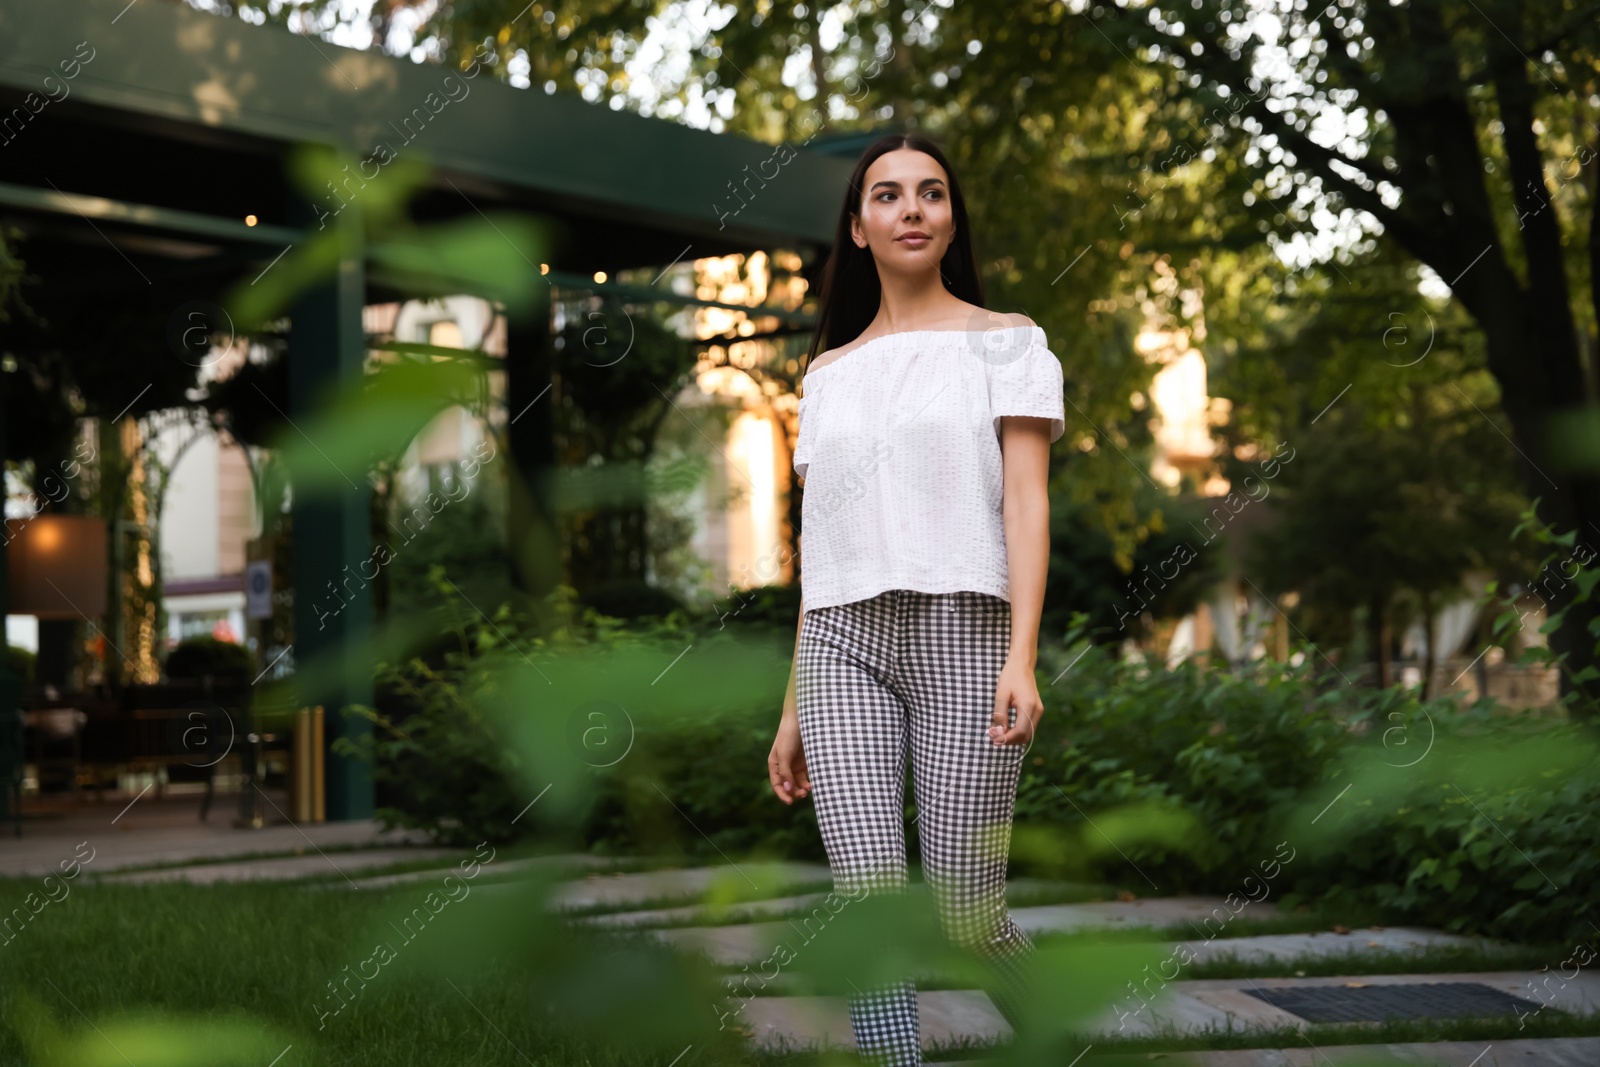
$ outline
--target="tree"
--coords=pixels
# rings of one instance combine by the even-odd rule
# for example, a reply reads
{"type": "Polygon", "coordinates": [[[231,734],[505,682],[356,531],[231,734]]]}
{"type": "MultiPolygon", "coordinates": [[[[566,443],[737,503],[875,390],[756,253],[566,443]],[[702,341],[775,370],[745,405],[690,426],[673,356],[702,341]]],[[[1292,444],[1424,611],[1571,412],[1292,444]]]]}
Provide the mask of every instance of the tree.
{"type": "MultiPolygon", "coordinates": [[[[1026,312],[1044,327],[1067,372],[1070,430],[1058,448],[1053,488],[1064,502],[1093,507],[1107,524],[1115,555],[1125,568],[1162,519],[1166,501],[1146,492],[1153,443],[1146,415],[1129,404],[1160,368],[1133,356],[1135,335],[1149,323],[1180,325],[1198,313],[1182,288],[1158,292],[1149,282],[1159,260],[1189,272],[1209,250],[1235,248],[1253,264],[1270,256],[1257,232],[1240,221],[1235,195],[1222,195],[1230,172],[1190,169],[1156,202],[1133,177],[1161,83],[1173,76],[1159,65],[1127,65],[1059,5],[1025,4],[1019,8],[969,3],[946,9],[907,0],[843,5],[723,4],[715,24],[698,25],[682,5],[661,0],[605,11],[560,2],[531,13],[519,0],[460,0],[442,5],[415,35],[415,47],[451,65],[467,62],[479,42],[491,38],[500,57],[526,64],[531,82],[578,93],[595,102],[678,118],[696,101],[710,107],[712,128],[804,146],[817,139],[918,126],[942,140],[968,191],[991,308],[1026,312]],[[627,67],[636,60],[647,17],[688,19],[693,44],[676,82],[663,79],[645,101],[633,94],[627,67]]],[[[771,195],[782,195],[781,172],[771,195]]]]}
{"type": "Polygon", "coordinates": [[[557,337],[558,453],[563,465],[563,504],[572,511],[566,521],[569,583],[586,595],[610,587],[643,587],[648,572],[647,503],[653,494],[651,463],[664,422],[681,414],[673,399],[696,370],[695,347],[651,316],[621,308],[622,315],[575,314],[557,337]],[[627,322],[610,337],[604,327],[627,322]]]}
{"type": "Polygon", "coordinates": [[[1395,248],[1372,251],[1350,268],[1351,284],[1325,269],[1286,278],[1280,309],[1293,311],[1250,346],[1216,357],[1216,382],[1240,400],[1223,432],[1229,473],[1264,440],[1281,441],[1294,449],[1264,502],[1275,522],[1251,543],[1246,568],[1266,590],[1298,592],[1295,627],[1321,648],[1351,643],[1351,619],[1362,614],[1379,686],[1391,684],[1387,650],[1408,606],[1430,623],[1435,608],[1471,568],[1526,581],[1533,567],[1532,544],[1512,537],[1526,503],[1501,428],[1487,413],[1495,390],[1484,365],[1482,336],[1458,306],[1419,295],[1415,267],[1395,248]],[[1374,321],[1392,324],[1381,334],[1373,334],[1374,321]]]}
{"type": "MultiPolygon", "coordinates": [[[[1145,6],[1095,6],[1083,14],[1107,39],[1178,73],[1181,91],[1163,101],[1167,128],[1152,137],[1156,153],[1192,139],[1244,134],[1251,201],[1271,205],[1259,225],[1275,239],[1305,239],[1307,225],[1325,230],[1338,219],[1379,233],[1442,278],[1479,330],[1512,432],[1520,478],[1550,526],[1570,532],[1600,529],[1600,479],[1566,461],[1563,414],[1580,405],[1594,425],[1595,320],[1600,293],[1596,151],[1600,29],[1595,5],[1557,0],[1415,0],[1394,4],[1342,0],[1264,4],[1222,0],[1158,0],[1145,6]]],[[[1596,659],[1588,633],[1594,606],[1569,612],[1551,644],[1569,657],[1562,688],[1596,659]]],[[[1578,683],[1585,709],[1592,715],[1600,688],[1578,683]]]]}

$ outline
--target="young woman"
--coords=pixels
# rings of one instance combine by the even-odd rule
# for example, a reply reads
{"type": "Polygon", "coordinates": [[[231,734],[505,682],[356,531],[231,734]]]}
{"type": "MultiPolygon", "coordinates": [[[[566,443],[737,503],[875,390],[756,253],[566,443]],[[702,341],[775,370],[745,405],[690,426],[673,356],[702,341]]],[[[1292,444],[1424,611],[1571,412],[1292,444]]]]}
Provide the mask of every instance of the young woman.
{"type": "MultiPolygon", "coordinates": [[[[904,771],[910,751],[923,871],[950,939],[977,951],[994,966],[990,997],[1014,1025],[1022,960],[1034,947],[1007,912],[1003,890],[1019,767],[1043,709],[1034,676],[1048,553],[1047,469],[1050,445],[1064,433],[1063,373],[1040,328],[1025,316],[986,311],[962,192],[941,150],[927,138],[911,134],[884,137],[868,148],[854,169],[823,278],[819,324],[802,384],[795,472],[806,481],[802,509],[802,602],[792,674],[769,764],[770,787],[785,804],[812,794],[837,893],[905,892],[904,771]]],[[[851,996],[848,1006],[858,1049],[871,1062],[898,1066],[922,1063],[915,986],[909,979],[851,996]]]]}

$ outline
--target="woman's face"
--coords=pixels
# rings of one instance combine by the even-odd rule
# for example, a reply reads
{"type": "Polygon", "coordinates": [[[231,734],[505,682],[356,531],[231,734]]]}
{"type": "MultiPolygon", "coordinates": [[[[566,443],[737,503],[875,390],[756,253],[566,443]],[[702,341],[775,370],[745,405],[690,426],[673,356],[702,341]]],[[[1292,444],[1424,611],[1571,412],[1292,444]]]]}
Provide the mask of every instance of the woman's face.
{"type": "Polygon", "coordinates": [[[864,194],[860,212],[852,221],[853,238],[859,247],[868,248],[879,267],[912,272],[937,268],[954,236],[954,223],[946,172],[934,158],[918,150],[903,148],[885,153],[868,166],[864,176],[864,194]]]}

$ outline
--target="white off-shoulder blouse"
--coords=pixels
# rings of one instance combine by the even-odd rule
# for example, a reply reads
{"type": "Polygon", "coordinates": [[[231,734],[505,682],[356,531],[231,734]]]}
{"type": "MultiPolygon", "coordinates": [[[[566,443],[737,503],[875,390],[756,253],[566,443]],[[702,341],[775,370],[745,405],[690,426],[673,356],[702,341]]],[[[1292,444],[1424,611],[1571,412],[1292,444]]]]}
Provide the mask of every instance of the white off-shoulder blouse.
{"type": "Polygon", "coordinates": [[[894,588],[936,593],[972,590],[1011,600],[1002,511],[1002,460],[999,437],[1002,416],[1030,416],[1050,419],[1050,441],[1058,440],[1065,430],[1063,370],[1037,324],[973,331],[917,330],[879,336],[808,372],[803,384],[794,469],[805,482],[801,511],[803,603],[807,611],[865,599],[894,588]]]}

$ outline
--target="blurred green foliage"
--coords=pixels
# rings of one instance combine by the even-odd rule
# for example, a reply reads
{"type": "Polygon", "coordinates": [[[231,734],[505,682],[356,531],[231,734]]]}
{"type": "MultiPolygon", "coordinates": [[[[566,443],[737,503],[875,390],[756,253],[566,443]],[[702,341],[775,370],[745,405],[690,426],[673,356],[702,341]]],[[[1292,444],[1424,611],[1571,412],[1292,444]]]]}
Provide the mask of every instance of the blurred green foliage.
{"type": "Polygon", "coordinates": [[[1348,684],[1309,647],[1302,668],[1263,660],[1240,672],[1199,671],[1190,660],[1171,670],[1112,659],[1102,648],[1084,646],[1080,620],[1076,646],[1047,658],[1071,667],[1044,694],[1047,709],[1019,790],[1017,859],[1043,872],[1071,876],[1094,872],[1144,896],[1188,890],[1247,894],[1244,880],[1282,845],[1295,853],[1270,889],[1274,899],[1376,905],[1411,921],[1513,938],[1553,941],[1582,934],[1600,914],[1590,890],[1599,860],[1592,847],[1592,826],[1600,811],[1600,768],[1592,730],[1559,717],[1442,697],[1422,702],[1411,690],[1363,688],[1348,684]],[[1120,837],[1114,856],[1090,847],[1109,825],[1100,812],[1159,807],[1192,820],[1193,833],[1163,837],[1150,829],[1120,837]],[[1029,826],[1077,826],[1082,852],[1062,855],[1029,846],[1029,826]]]}
{"type": "MultiPolygon", "coordinates": [[[[1190,660],[1171,670],[1117,657],[1087,640],[1088,617],[1078,616],[1063,648],[1042,658],[1040,683],[1047,710],[1024,764],[1011,849],[1013,872],[1110,883],[1141,896],[1191,891],[1244,892],[1241,881],[1284,856],[1270,894],[1375,905],[1430,925],[1557,941],[1595,917],[1583,889],[1597,862],[1582,828],[1600,812],[1600,777],[1582,761],[1594,752],[1587,732],[1562,720],[1445,698],[1421,702],[1412,691],[1351,686],[1311,650],[1300,668],[1265,660],[1241,671],[1201,670],[1190,660]]],[[[386,666],[372,751],[380,779],[401,802],[381,812],[393,824],[425,828],[453,843],[553,834],[565,847],[713,863],[730,856],[825,860],[811,805],[787,808],[770,795],[765,770],[792,651],[793,627],[754,612],[744,623],[681,613],[626,624],[581,605],[570,590],[552,600],[561,624],[544,636],[505,608],[487,618],[459,601],[440,574],[439,596],[454,612],[448,647],[386,666]],[[552,784],[567,794],[559,818],[514,820],[552,784]],[[680,679],[681,690],[651,680],[680,679]]]]}
{"type": "Polygon", "coordinates": [[[255,657],[245,646],[208,635],[198,635],[181,640],[167,656],[164,668],[169,679],[198,679],[206,675],[221,676],[241,676],[248,679],[255,673],[255,657]]]}

